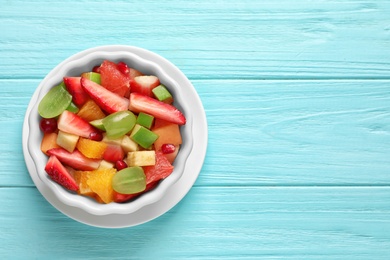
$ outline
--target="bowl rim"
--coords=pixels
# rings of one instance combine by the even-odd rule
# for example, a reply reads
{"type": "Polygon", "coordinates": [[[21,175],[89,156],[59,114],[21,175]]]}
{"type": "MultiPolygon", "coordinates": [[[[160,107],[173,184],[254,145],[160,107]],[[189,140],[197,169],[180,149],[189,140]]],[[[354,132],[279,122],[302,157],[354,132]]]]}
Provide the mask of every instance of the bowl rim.
{"type": "MultiPolygon", "coordinates": [[[[42,166],[44,157],[47,161],[47,156],[42,153],[37,145],[37,133],[34,129],[39,130],[39,128],[30,128],[39,117],[37,110],[38,102],[47,91],[55,84],[59,77],[65,76],[70,70],[75,68],[75,64],[84,60],[104,59],[105,58],[115,60],[121,59],[125,61],[129,59],[147,68],[165,82],[173,92],[175,100],[186,100],[186,98],[195,98],[202,108],[200,112],[204,114],[204,110],[199,97],[191,83],[181,70],[163,57],[155,53],[145,49],[133,46],[121,45],[105,45],[84,50],[71,56],[60,63],[50,71],[40,83],[34,93],[30,101],[29,107],[26,113],[23,131],[29,129],[26,139],[22,141],[27,143],[27,149],[24,149],[25,156],[33,157],[34,165],[29,167],[29,174],[37,174],[41,181],[50,188],[60,201],[70,206],[80,208],[91,214],[97,215],[120,214],[128,214],[136,211],[147,205],[154,203],[161,199],[168,189],[181,178],[184,171],[188,168],[187,159],[193,151],[194,147],[191,137],[195,128],[192,123],[193,119],[193,114],[187,102],[180,101],[178,106],[183,112],[187,119],[186,125],[182,126],[183,139],[187,140],[181,148],[176,161],[184,162],[179,164],[175,163],[175,169],[173,173],[159,184],[158,188],[145,194],[133,201],[126,203],[120,203],[100,204],[86,197],[71,193],[63,188],[48,177],[42,166]],[[178,85],[177,81],[184,82],[186,86],[183,91],[183,87],[178,85]]],[[[77,68],[86,63],[79,64],[77,68]]]]}

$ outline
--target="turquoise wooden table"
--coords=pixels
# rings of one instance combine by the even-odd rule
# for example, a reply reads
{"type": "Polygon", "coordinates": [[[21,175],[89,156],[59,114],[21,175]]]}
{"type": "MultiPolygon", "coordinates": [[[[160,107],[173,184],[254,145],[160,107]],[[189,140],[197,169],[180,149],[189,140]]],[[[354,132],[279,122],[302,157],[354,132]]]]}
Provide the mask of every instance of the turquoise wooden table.
{"type": "Polygon", "coordinates": [[[280,259],[390,259],[390,2],[386,0],[280,1],[154,1],[112,1],[106,0],[52,1],[0,0],[0,239],[0,259],[280,259]],[[108,44],[123,44],[146,48],[167,58],[182,70],[192,82],[204,105],[208,123],[209,144],[204,165],[194,186],[181,202],[161,217],[139,226],[120,229],[103,229],[82,224],[62,214],[49,204],[35,187],[26,168],[22,152],[22,125],[29,100],[39,83],[50,70],[67,57],[88,48],[108,44]]]}

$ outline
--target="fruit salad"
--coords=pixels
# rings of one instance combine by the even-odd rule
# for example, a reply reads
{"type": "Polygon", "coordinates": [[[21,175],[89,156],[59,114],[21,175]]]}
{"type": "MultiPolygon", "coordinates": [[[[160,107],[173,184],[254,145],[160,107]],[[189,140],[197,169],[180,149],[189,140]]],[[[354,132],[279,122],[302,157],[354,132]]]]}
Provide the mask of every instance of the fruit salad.
{"type": "Polygon", "coordinates": [[[50,178],[69,191],[95,199],[98,203],[121,203],[135,199],[142,194],[155,188],[159,182],[169,176],[174,171],[173,163],[182,144],[180,127],[187,122],[183,113],[173,105],[174,98],[167,87],[160,82],[159,78],[153,75],[146,75],[122,62],[106,60],[80,75],[65,77],[61,83],[51,88],[38,104],[38,112],[40,116],[40,128],[43,133],[40,150],[49,158],[44,169],[50,178]]]}

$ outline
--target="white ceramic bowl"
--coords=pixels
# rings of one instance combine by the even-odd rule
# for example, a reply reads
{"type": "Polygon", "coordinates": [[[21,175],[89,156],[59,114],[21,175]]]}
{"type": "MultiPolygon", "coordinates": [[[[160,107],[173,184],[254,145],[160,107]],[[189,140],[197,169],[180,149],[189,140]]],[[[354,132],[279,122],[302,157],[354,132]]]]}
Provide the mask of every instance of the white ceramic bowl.
{"type": "MultiPolygon", "coordinates": [[[[34,182],[42,181],[44,188],[50,189],[55,195],[59,201],[69,206],[81,209],[90,214],[99,216],[111,214],[129,214],[160,200],[164,195],[181,177],[184,171],[190,167],[186,161],[194,150],[193,135],[196,130],[193,124],[194,115],[200,115],[205,118],[204,111],[199,98],[191,83],[178,68],[164,58],[152,52],[137,47],[118,45],[108,45],[85,50],[66,59],[53,69],[41,82],[33,95],[26,113],[23,131],[24,154],[29,172],[34,182]],[[183,142],[174,164],[175,168],[172,174],[161,182],[155,189],[142,195],[133,201],[125,203],[119,203],[101,204],[90,198],[78,195],[68,191],[50,179],[44,169],[48,158],[40,150],[40,144],[43,135],[39,128],[40,117],[37,111],[38,103],[50,89],[61,82],[64,76],[77,76],[86,71],[90,70],[96,65],[100,64],[105,59],[117,62],[122,61],[146,74],[156,75],[164,85],[168,87],[174,97],[176,107],[184,113],[187,121],[185,125],[181,127],[183,142]]],[[[200,161],[202,165],[206,150],[203,146],[200,161]]],[[[208,128],[204,119],[202,128],[208,128]]],[[[200,143],[205,146],[205,141],[200,143]]]]}

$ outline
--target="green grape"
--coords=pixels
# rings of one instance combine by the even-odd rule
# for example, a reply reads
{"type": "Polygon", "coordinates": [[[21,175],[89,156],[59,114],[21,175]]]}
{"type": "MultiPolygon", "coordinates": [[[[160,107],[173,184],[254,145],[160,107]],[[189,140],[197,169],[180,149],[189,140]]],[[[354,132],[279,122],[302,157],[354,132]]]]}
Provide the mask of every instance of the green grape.
{"type": "Polygon", "coordinates": [[[124,169],[117,172],[114,176],[112,182],[112,186],[115,191],[122,194],[132,194],[141,192],[145,190],[146,186],[146,177],[142,168],[138,166],[133,166],[135,167],[128,167],[124,169]]]}
{"type": "Polygon", "coordinates": [[[72,100],[72,97],[66,89],[66,88],[63,82],[49,90],[49,92],[43,97],[38,106],[38,112],[42,118],[53,118],[59,116],[63,111],[67,109],[70,104],[72,100]]]}
{"type": "Polygon", "coordinates": [[[121,137],[131,131],[134,126],[136,122],[136,118],[134,114],[132,112],[128,111],[120,111],[112,114],[104,118],[102,122],[107,134],[107,137],[111,139],[116,139],[121,137]]]}

